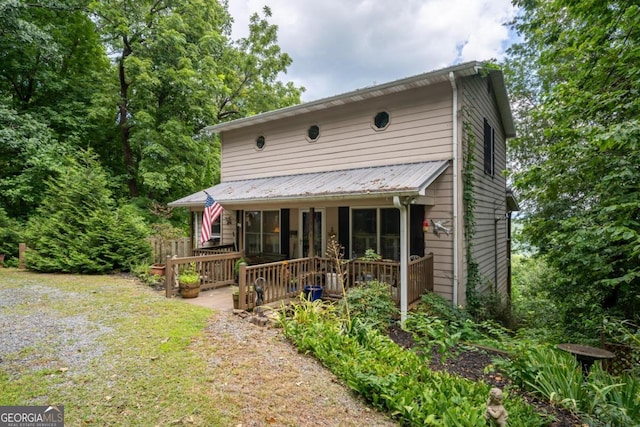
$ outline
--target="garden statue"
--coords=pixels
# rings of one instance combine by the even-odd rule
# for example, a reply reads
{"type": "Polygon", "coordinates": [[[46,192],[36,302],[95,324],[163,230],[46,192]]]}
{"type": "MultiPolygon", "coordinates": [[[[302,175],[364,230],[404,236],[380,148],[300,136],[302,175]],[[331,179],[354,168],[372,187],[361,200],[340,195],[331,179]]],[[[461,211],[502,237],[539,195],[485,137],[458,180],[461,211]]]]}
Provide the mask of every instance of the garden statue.
{"type": "Polygon", "coordinates": [[[503,398],[502,391],[498,388],[492,388],[489,394],[489,398],[487,402],[487,408],[485,412],[485,418],[489,421],[492,426],[505,427],[507,424],[508,414],[506,410],[502,404],[503,398]]]}
{"type": "Polygon", "coordinates": [[[260,277],[255,280],[254,285],[254,289],[256,293],[256,306],[260,306],[263,304],[264,298],[264,287],[265,279],[261,277],[260,277]]]}

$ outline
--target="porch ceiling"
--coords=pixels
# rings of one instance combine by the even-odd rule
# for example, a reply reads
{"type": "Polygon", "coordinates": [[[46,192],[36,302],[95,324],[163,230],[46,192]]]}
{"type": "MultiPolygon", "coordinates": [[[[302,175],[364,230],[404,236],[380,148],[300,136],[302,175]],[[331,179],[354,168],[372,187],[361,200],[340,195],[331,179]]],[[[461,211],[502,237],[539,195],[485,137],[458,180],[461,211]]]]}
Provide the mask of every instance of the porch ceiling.
{"type": "Polygon", "coordinates": [[[415,196],[424,195],[427,187],[447,169],[450,160],[441,160],[425,162],[382,166],[261,178],[224,182],[170,203],[170,207],[204,207],[207,192],[222,205],[229,204],[239,205],[257,203],[273,203],[346,199],[378,198],[388,196],[415,196]]]}

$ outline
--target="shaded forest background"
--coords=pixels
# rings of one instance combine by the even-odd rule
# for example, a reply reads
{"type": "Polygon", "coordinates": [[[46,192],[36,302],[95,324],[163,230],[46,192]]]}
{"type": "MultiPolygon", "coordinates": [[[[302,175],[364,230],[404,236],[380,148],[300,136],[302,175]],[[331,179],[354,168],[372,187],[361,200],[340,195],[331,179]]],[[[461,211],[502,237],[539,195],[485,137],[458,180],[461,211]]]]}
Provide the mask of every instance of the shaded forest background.
{"type": "MultiPolygon", "coordinates": [[[[269,8],[251,17],[249,36],[238,40],[231,39],[231,19],[225,2],[198,0],[171,1],[89,0],[40,1],[0,0],[0,252],[15,260],[19,240],[34,248],[29,267],[41,271],[92,272],[124,271],[147,261],[148,250],[143,237],[153,232],[172,232],[186,225],[186,212],[168,210],[166,203],[214,184],[219,180],[220,141],[200,131],[206,126],[298,103],[303,89],[285,80],[291,58],[277,46],[277,27],[269,22],[269,8]]],[[[502,61],[519,135],[509,142],[509,176],[522,207],[522,230],[517,239],[535,250],[514,264],[515,313],[519,323],[535,328],[560,323],[558,333],[593,335],[609,316],[638,322],[640,298],[640,151],[638,145],[640,134],[640,11],[635,1],[514,0],[521,11],[510,27],[521,37],[502,61]]]]}

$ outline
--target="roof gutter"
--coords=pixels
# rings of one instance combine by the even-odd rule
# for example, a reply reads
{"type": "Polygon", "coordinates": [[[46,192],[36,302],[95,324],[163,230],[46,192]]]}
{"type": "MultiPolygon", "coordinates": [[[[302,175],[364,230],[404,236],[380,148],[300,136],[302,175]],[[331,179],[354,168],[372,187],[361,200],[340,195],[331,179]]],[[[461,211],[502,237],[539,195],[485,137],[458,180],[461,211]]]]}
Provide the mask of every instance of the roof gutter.
{"type": "MultiPolygon", "coordinates": [[[[352,193],[331,195],[311,197],[307,195],[302,195],[290,197],[275,197],[259,199],[257,198],[240,200],[232,199],[225,200],[223,197],[216,197],[216,201],[222,205],[246,206],[260,204],[276,204],[306,202],[339,201],[344,200],[352,200],[375,199],[388,198],[397,196],[402,197],[414,197],[424,195],[422,189],[410,190],[399,192],[378,192],[352,193]]],[[[168,207],[203,207],[205,200],[204,195],[202,201],[180,202],[172,202],[168,203],[168,207]]]]}
{"type": "Polygon", "coordinates": [[[458,165],[459,161],[458,154],[458,91],[454,71],[449,71],[449,78],[452,89],[453,102],[452,113],[453,127],[452,131],[453,159],[453,296],[452,294],[454,308],[458,306],[459,266],[458,251],[459,247],[458,230],[458,213],[459,209],[458,196],[459,192],[458,177],[458,165]]]}

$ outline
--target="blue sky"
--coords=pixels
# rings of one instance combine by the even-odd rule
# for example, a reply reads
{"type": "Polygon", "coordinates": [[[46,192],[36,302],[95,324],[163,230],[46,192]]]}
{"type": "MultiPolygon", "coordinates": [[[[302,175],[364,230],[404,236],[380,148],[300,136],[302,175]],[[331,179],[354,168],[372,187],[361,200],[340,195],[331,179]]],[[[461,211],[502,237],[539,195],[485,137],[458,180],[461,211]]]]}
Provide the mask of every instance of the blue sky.
{"type": "Polygon", "coordinates": [[[292,57],[293,62],[283,79],[305,87],[302,101],[310,101],[418,74],[462,62],[477,60],[501,59],[512,40],[512,36],[505,24],[515,17],[516,10],[508,0],[244,0],[229,0],[229,11],[234,19],[233,36],[237,38],[246,35],[249,17],[252,13],[261,11],[264,5],[269,5],[273,15],[270,21],[279,27],[279,46],[292,57]]]}

